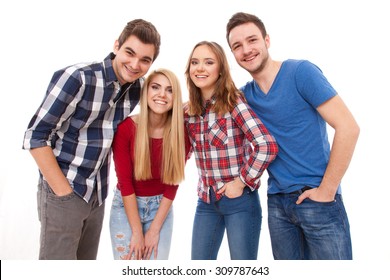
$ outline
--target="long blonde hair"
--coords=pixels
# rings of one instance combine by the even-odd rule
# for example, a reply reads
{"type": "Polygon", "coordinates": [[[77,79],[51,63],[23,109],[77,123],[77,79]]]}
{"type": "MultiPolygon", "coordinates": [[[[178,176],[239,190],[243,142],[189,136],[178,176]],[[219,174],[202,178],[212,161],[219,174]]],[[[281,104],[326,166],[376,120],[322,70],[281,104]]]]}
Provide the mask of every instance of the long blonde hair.
{"type": "Polygon", "coordinates": [[[149,125],[148,112],[149,108],[147,102],[148,88],[151,81],[156,75],[164,75],[169,81],[172,87],[173,97],[173,107],[168,113],[168,117],[165,124],[163,136],[163,145],[162,158],[161,177],[164,184],[177,185],[184,179],[185,157],[185,142],[183,108],[181,88],[180,83],[176,75],[171,71],[167,69],[156,69],[147,78],[143,86],[140,101],[140,111],[138,119],[134,156],[134,171],[136,180],[146,180],[152,178],[150,156],[150,144],[148,130],[149,125]]]}

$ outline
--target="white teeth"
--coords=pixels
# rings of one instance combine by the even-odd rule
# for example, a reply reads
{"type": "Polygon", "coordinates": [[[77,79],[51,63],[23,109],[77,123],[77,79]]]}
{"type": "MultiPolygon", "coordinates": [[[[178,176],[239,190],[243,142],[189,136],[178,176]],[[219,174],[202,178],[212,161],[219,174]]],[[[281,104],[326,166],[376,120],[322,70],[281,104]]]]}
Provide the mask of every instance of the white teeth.
{"type": "Polygon", "coordinates": [[[165,105],[168,103],[163,101],[158,100],[153,101],[158,104],[165,105]]]}
{"type": "Polygon", "coordinates": [[[125,67],[127,70],[128,71],[132,73],[132,74],[136,74],[139,72],[135,70],[130,67],[125,65],[125,67]]]}
{"type": "Polygon", "coordinates": [[[208,76],[200,75],[195,76],[198,78],[206,78],[208,76]]]}
{"type": "Polygon", "coordinates": [[[256,56],[254,56],[244,59],[245,61],[249,61],[253,60],[256,56]]]}

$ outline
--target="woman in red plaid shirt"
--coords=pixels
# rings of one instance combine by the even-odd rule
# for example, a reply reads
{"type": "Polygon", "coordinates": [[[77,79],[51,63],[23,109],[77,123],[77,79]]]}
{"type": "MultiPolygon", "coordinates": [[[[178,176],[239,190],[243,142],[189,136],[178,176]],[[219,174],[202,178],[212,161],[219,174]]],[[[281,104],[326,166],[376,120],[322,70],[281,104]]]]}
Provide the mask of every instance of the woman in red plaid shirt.
{"type": "Polygon", "coordinates": [[[191,258],[195,260],[209,260],[216,259],[226,229],[231,259],[238,260],[244,260],[257,259],[258,248],[262,217],[258,189],[261,183],[260,178],[264,171],[277,154],[278,148],[274,138],[246,103],[242,94],[236,87],[230,74],[228,62],[223,49],[220,45],[214,42],[203,41],[195,45],[190,55],[186,69],[186,76],[190,99],[188,111],[185,116],[185,123],[195,156],[199,174],[198,189],[199,198],[194,219],[191,258]]]}

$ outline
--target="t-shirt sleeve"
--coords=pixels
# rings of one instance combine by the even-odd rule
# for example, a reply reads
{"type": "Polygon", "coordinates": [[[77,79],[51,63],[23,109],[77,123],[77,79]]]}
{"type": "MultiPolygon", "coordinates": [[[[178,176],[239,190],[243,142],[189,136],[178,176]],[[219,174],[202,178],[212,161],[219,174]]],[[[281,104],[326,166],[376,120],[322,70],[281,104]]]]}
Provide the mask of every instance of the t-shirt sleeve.
{"type": "Polygon", "coordinates": [[[298,91],[304,99],[314,107],[316,108],[323,103],[338,94],[336,91],[324,75],[320,68],[314,64],[306,60],[301,62],[297,69],[296,76],[296,82],[298,91]]]}

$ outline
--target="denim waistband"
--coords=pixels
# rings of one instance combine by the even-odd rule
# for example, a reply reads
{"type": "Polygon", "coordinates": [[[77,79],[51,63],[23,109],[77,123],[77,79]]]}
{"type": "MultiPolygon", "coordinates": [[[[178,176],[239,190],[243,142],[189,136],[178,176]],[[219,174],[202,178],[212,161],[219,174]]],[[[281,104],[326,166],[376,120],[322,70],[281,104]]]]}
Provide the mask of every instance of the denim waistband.
{"type": "Polygon", "coordinates": [[[312,189],[311,187],[306,186],[298,190],[288,193],[276,193],[273,195],[301,195],[304,191],[312,189]]]}

